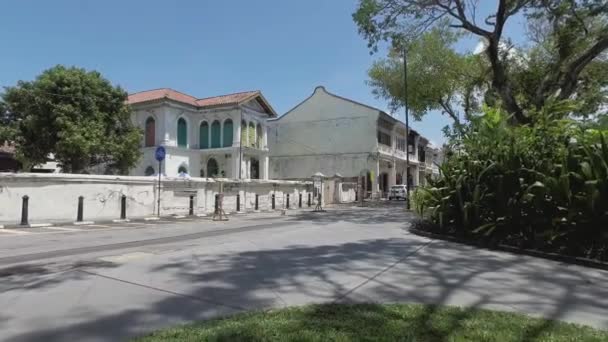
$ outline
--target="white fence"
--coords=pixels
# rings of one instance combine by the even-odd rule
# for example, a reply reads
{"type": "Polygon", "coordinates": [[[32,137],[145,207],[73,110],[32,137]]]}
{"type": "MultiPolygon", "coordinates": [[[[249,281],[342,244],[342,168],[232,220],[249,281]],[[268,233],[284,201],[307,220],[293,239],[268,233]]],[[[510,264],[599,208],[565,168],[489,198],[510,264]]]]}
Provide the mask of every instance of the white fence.
{"type": "MultiPolygon", "coordinates": [[[[156,179],[152,177],[141,177],[62,174],[0,173],[0,224],[16,224],[21,222],[24,195],[28,197],[28,223],[46,222],[76,222],[79,196],[83,196],[83,219],[95,221],[113,220],[121,218],[121,202],[124,195],[126,204],[126,218],[141,218],[155,215],[157,211],[158,188],[156,179]]],[[[224,196],[223,207],[226,212],[236,212],[237,195],[239,195],[240,211],[254,211],[257,194],[259,210],[272,210],[272,195],[275,197],[275,209],[286,208],[289,195],[289,208],[298,208],[302,195],[302,207],[308,207],[310,182],[216,179],[194,178],[163,178],[161,184],[161,215],[188,214],[190,210],[190,197],[192,196],[194,214],[208,214],[214,212],[215,196],[219,192],[220,183],[223,184],[224,196]]]]}

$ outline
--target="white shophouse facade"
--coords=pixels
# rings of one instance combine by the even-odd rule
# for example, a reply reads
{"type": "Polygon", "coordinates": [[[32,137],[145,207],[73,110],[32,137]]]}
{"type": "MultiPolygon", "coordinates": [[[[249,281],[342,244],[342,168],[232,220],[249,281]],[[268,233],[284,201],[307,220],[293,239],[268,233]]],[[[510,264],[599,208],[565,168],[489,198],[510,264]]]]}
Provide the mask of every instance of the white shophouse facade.
{"type": "Polygon", "coordinates": [[[221,177],[237,179],[268,179],[269,157],[267,138],[267,119],[276,117],[276,113],[259,91],[246,92],[200,99],[171,89],[163,88],[131,94],[128,101],[134,111],[133,122],[145,132],[141,143],[143,155],[136,167],[129,173],[134,176],[149,176],[158,174],[158,163],[153,155],[158,145],[166,148],[166,158],[162,165],[162,173],[170,177],[185,173],[195,177],[221,177]]]}
{"type": "Polygon", "coordinates": [[[410,136],[407,140],[405,124],[379,109],[332,94],[323,87],[317,87],[311,96],[279,118],[269,121],[270,177],[274,179],[306,179],[318,171],[329,177],[338,174],[345,178],[367,176],[367,192],[385,196],[391,185],[406,183],[406,139],[410,148],[410,183],[413,187],[424,184],[426,175],[438,175],[438,166],[439,150],[430,145],[428,140],[410,128],[410,136]]]}

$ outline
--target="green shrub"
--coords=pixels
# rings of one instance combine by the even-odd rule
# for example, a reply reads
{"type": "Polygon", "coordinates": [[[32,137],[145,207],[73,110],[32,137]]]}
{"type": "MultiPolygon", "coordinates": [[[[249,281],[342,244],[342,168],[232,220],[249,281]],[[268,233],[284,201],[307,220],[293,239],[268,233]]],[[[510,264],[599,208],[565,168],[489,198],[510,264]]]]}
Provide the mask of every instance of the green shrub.
{"type": "Polygon", "coordinates": [[[484,115],[473,120],[470,131],[461,141],[458,150],[453,153],[440,168],[441,175],[437,180],[428,179],[428,186],[417,190],[414,201],[416,211],[434,223],[438,231],[529,248],[535,248],[588,257],[608,259],[608,149],[605,132],[583,130],[576,122],[566,118],[572,107],[563,103],[549,107],[533,116],[533,124],[524,126],[509,125],[509,118],[499,110],[486,109],[484,115]]]}

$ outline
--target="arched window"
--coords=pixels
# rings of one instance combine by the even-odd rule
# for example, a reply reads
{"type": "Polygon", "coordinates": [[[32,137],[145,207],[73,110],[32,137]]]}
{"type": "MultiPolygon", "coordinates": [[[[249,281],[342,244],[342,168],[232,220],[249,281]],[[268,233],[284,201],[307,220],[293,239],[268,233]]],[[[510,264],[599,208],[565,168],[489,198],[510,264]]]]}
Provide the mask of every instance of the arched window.
{"type": "Polygon", "coordinates": [[[154,118],[150,117],[146,120],[145,125],[145,145],[146,147],[150,147],[155,145],[155,122],[154,118]]]}
{"type": "Polygon", "coordinates": [[[257,143],[256,147],[258,148],[262,148],[264,144],[263,143],[263,135],[262,126],[258,123],[256,127],[257,143]]]}
{"type": "Polygon", "coordinates": [[[179,147],[187,147],[187,124],[184,118],[180,118],[178,121],[177,128],[177,142],[179,147]]]}
{"type": "Polygon", "coordinates": [[[199,129],[199,148],[201,149],[205,149],[209,148],[209,126],[207,122],[202,122],[199,129]]]}
{"type": "Polygon", "coordinates": [[[233,140],[233,123],[231,119],[227,119],[224,123],[223,130],[223,147],[228,147],[232,146],[233,140]]]}
{"type": "Polygon", "coordinates": [[[152,166],[148,166],[145,170],[145,176],[151,176],[155,174],[155,171],[153,167],[152,166]]]}
{"type": "Polygon", "coordinates": [[[255,126],[253,122],[250,122],[249,125],[248,133],[249,135],[249,146],[251,147],[255,147],[256,143],[256,131],[255,126]]]}
{"type": "Polygon", "coordinates": [[[179,166],[178,170],[178,174],[185,173],[187,174],[188,172],[186,166],[182,165],[180,166],[179,166]]]}
{"type": "Polygon", "coordinates": [[[247,130],[247,125],[245,121],[243,120],[241,123],[241,146],[248,146],[247,143],[247,135],[248,137],[247,130]]]}
{"type": "Polygon", "coordinates": [[[209,177],[217,177],[219,174],[219,169],[217,161],[213,158],[210,158],[207,163],[207,173],[209,177]]]}
{"type": "Polygon", "coordinates": [[[211,147],[213,148],[217,148],[221,147],[221,126],[220,122],[216,120],[212,123],[211,128],[211,147]]]}

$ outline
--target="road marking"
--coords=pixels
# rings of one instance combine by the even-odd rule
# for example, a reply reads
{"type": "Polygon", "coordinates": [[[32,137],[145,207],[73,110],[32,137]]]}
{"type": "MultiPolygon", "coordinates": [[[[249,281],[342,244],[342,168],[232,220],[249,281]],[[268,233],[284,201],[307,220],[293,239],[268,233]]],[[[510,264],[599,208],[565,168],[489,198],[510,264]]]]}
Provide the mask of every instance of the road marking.
{"type": "Polygon", "coordinates": [[[62,227],[45,227],[45,229],[55,230],[66,231],[83,231],[83,229],[72,228],[62,227]]]}
{"type": "Polygon", "coordinates": [[[0,233],[5,233],[19,235],[23,235],[32,234],[32,232],[28,232],[19,230],[9,229],[0,229],[0,233]]]}

